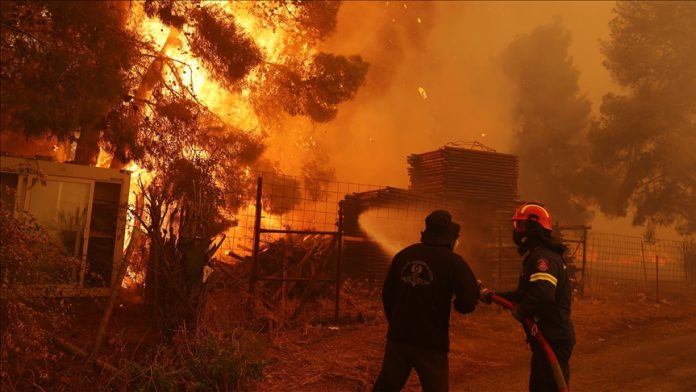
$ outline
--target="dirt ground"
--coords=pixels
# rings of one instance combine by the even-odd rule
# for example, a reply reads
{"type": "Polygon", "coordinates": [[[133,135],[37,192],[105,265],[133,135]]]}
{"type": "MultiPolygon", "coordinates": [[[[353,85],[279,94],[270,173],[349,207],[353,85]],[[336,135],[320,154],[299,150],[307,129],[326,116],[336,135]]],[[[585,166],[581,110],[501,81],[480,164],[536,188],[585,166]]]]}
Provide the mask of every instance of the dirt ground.
{"type": "MultiPolygon", "coordinates": [[[[696,391],[696,304],[681,304],[638,302],[626,303],[580,300],[574,303],[573,314],[578,340],[571,362],[571,391],[696,391]]],[[[387,324],[379,318],[368,324],[347,325],[333,331],[325,327],[309,327],[304,330],[283,333],[276,336],[268,354],[271,361],[265,372],[266,380],[258,385],[259,391],[369,391],[379,370],[387,324]]],[[[481,304],[473,315],[453,315],[451,327],[450,381],[452,391],[526,391],[529,356],[520,326],[506,312],[481,304]]],[[[419,384],[414,371],[404,391],[420,391],[419,384]]]]}

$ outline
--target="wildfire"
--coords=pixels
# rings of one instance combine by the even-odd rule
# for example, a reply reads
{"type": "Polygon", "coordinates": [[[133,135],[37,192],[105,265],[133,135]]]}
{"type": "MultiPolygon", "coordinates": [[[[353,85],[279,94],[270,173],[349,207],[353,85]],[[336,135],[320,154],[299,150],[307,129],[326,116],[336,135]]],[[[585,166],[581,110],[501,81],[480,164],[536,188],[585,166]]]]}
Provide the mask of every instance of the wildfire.
{"type": "MultiPolygon", "coordinates": [[[[194,55],[188,37],[192,28],[186,25],[180,30],[166,24],[156,17],[149,17],[145,12],[143,2],[133,3],[129,25],[147,39],[165,59],[161,76],[171,90],[192,96],[233,129],[240,129],[263,136],[269,146],[267,153],[280,158],[285,162],[299,162],[290,150],[308,151],[315,147],[317,141],[312,137],[306,137],[302,119],[296,119],[286,124],[285,133],[276,138],[268,127],[278,126],[266,124],[254,107],[254,103],[268,90],[266,77],[269,67],[281,66],[290,61],[302,68],[308,68],[317,50],[310,42],[303,42],[295,16],[300,11],[297,5],[289,2],[275,11],[282,23],[274,23],[260,16],[259,4],[252,2],[231,2],[203,1],[200,6],[216,15],[232,15],[235,23],[256,45],[261,52],[263,62],[244,76],[233,88],[226,86],[208,71],[202,61],[194,55]],[[292,132],[296,143],[287,143],[288,132],[292,132]]],[[[253,218],[255,211],[255,200],[250,200],[235,214],[239,219],[239,225],[231,228],[227,233],[228,238],[253,238],[253,218]]],[[[141,185],[148,185],[154,176],[133,162],[127,169],[132,172],[131,191],[128,203],[133,206],[141,185]]],[[[289,218],[263,211],[262,227],[269,229],[281,229],[290,224],[289,218]]],[[[209,153],[202,149],[183,153],[204,156],[209,153]]],[[[100,156],[100,162],[108,166],[108,159],[100,156]]],[[[132,224],[127,232],[129,238],[132,224]]]]}
{"type": "MultiPolygon", "coordinates": [[[[172,28],[164,24],[156,18],[148,18],[140,8],[140,12],[133,13],[139,21],[138,25],[141,33],[151,41],[156,48],[164,48],[163,55],[170,59],[168,66],[163,68],[163,79],[172,80],[180,79],[195,97],[213,112],[224,117],[225,109],[230,102],[241,104],[246,100],[235,99],[213,79],[197,58],[192,56],[187,40],[177,39],[175,45],[165,45],[172,28]]],[[[246,119],[253,118],[251,108],[243,108],[242,112],[238,108],[230,109],[234,115],[226,116],[230,119],[246,119]]],[[[234,124],[232,125],[245,126],[253,125],[248,121],[243,124],[234,124]]],[[[244,129],[254,129],[252,126],[244,129]]],[[[181,35],[182,31],[177,33],[181,35]]]]}
{"type": "MultiPolygon", "coordinates": [[[[254,2],[226,2],[224,6],[226,11],[234,16],[236,21],[243,29],[248,34],[252,37],[264,54],[266,61],[273,63],[283,63],[286,59],[286,52],[285,54],[287,33],[284,29],[280,28],[273,29],[255,16],[251,9],[254,7],[254,2]]],[[[297,8],[292,3],[288,3],[286,11],[291,14],[297,8]]]]}
{"type": "MultiPolygon", "coordinates": [[[[178,32],[179,36],[175,43],[167,45],[167,40],[173,28],[164,24],[158,18],[151,18],[146,15],[140,3],[136,3],[131,18],[131,25],[138,29],[141,34],[151,40],[155,48],[164,48],[163,55],[171,60],[163,70],[163,76],[167,81],[181,79],[200,102],[233,128],[262,133],[262,123],[253,106],[255,92],[263,90],[264,74],[261,69],[253,69],[239,84],[239,88],[232,91],[223,87],[205,68],[199,59],[193,56],[187,39],[182,39],[187,31],[178,32]]],[[[290,24],[270,25],[254,13],[255,2],[204,2],[200,5],[218,13],[224,13],[234,16],[234,21],[256,44],[262,53],[265,64],[282,64],[289,59],[291,49],[294,57],[305,58],[305,67],[311,64],[310,59],[315,50],[306,43],[292,46],[288,45],[289,37],[298,29],[290,24]]],[[[290,3],[283,8],[289,17],[296,10],[296,6],[290,3]]]]}

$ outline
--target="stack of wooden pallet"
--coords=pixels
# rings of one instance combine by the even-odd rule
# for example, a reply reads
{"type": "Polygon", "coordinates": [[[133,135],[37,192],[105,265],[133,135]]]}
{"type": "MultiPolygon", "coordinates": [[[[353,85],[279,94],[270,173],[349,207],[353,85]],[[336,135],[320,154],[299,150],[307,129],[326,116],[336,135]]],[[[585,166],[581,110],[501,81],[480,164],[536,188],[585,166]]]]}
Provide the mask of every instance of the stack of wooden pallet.
{"type": "MultiPolygon", "coordinates": [[[[366,233],[359,217],[368,211],[385,219],[394,230],[408,231],[417,234],[422,230],[424,217],[433,209],[447,209],[462,226],[461,237],[463,244],[459,251],[466,258],[482,279],[501,287],[514,286],[519,268],[519,258],[509,236],[509,220],[517,204],[518,156],[497,153],[478,144],[465,147],[448,145],[434,151],[408,156],[407,161],[411,183],[408,190],[390,187],[367,192],[348,194],[341,203],[344,213],[344,232],[346,241],[346,269],[354,274],[370,277],[376,280],[382,278],[392,255],[372,242],[371,233],[366,233]]],[[[385,232],[381,234],[398,237],[396,233],[385,232]]]]}
{"type": "Polygon", "coordinates": [[[465,226],[472,223],[481,231],[477,232],[487,244],[477,251],[480,256],[474,262],[478,264],[478,271],[482,279],[491,280],[499,287],[507,287],[514,286],[519,270],[519,257],[510,239],[509,230],[509,219],[517,205],[519,196],[517,186],[519,167],[518,157],[514,155],[498,153],[477,143],[465,147],[448,145],[434,151],[411,155],[406,159],[409,165],[408,170],[411,182],[410,189],[416,192],[435,195],[451,202],[460,203],[468,212],[460,222],[465,226]]]}
{"type": "Polygon", "coordinates": [[[480,200],[495,204],[503,208],[507,208],[517,200],[518,157],[513,155],[458,147],[446,146],[435,151],[419,154],[412,154],[407,159],[409,166],[408,170],[411,182],[410,189],[417,192],[437,195],[449,200],[461,200],[465,201],[480,200]]]}

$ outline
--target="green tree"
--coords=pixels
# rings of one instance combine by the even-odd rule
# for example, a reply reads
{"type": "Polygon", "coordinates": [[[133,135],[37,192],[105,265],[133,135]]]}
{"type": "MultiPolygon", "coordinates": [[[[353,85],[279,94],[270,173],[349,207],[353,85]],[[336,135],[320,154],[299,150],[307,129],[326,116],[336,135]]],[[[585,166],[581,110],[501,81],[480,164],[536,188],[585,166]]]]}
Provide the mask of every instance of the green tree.
{"type": "Polygon", "coordinates": [[[601,107],[601,117],[594,125],[590,134],[592,166],[585,175],[596,182],[590,194],[605,213],[622,217],[632,211],[634,224],[672,225],[683,234],[696,232],[696,143],[696,2],[617,2],[610,25],[610,39],[602,45],[606,58],[605,65],[615,81],[622,89],[617,93],[605,94],[601,107]]]}
{"type": "Polygon", "coordinates": [[[590,101],[579,92],[578,81],[579,72],[568,53],[571,35],[559,22],[536,27],[531,33],[520,36],[511,42],[503,52],[501,58],[504,71],[514,87],[514,113],[518,128],[514,141],[514,152],[520,156],[520,190],[522,198],[542,202],[554,212],[555,219],[565,222],[585,222],[589,217],[585,203],[575,195],[577,183],[575,178],[579,172],[584,151],[582,141],[589,123],[590,101]]]}

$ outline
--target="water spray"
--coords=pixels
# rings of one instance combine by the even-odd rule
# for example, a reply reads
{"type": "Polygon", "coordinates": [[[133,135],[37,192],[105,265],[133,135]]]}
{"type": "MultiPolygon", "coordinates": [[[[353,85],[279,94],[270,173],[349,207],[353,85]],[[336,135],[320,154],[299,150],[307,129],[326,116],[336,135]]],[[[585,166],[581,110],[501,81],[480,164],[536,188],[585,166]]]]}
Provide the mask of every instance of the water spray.
{"type": "Polygon", "coordinates": [[[360,214],[358,222],[360,227],[368,236],[373,241],[378,244],[383,251],[390,255],[394,255],[407,246],[419,241],[420,233],[423,229],[424,222],[424,218],[430,211],[418,209],[400,209],[396,207],[376,207],[367,210],[360,214]]]}

